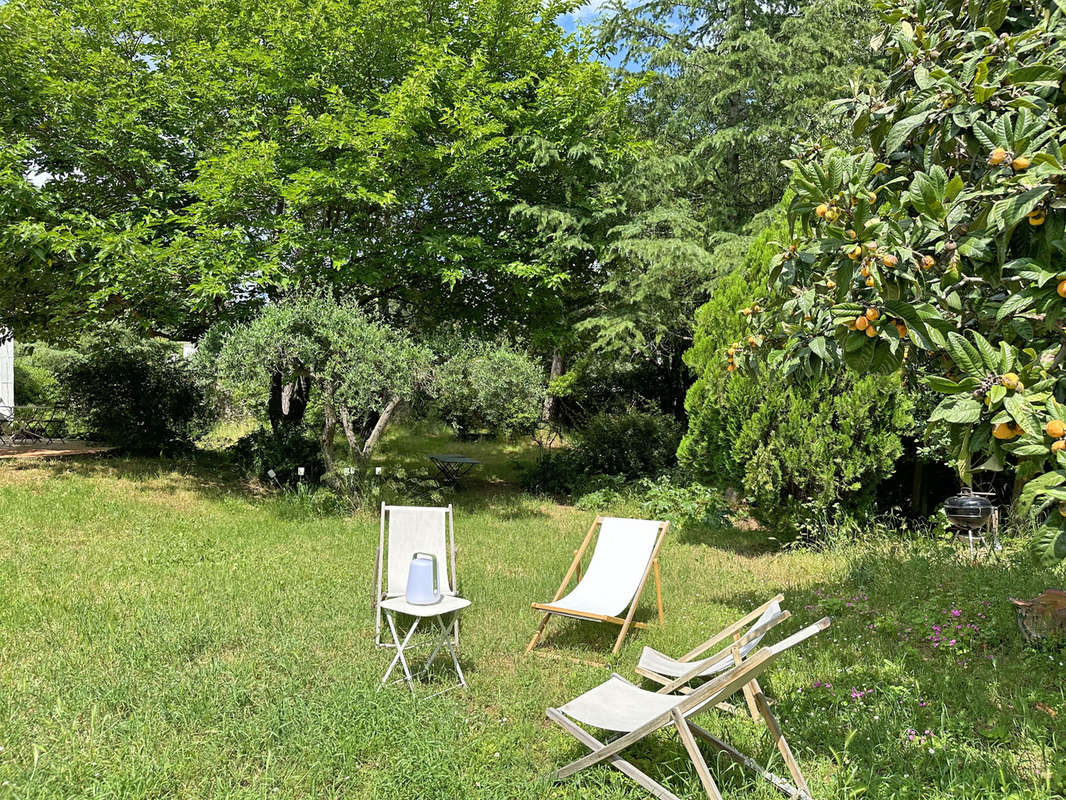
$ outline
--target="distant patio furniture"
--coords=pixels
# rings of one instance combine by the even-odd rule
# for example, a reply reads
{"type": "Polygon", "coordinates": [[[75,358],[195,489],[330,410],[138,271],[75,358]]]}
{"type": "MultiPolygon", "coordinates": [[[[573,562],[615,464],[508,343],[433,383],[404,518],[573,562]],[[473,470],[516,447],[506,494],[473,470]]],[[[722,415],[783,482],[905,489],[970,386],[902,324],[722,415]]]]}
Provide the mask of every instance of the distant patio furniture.
{"type": "Polygon", "coordinates": [[[432,454],[428,457],[441,474],[443,484],[450,486],[457,486],[463,478],[476,466],[480,465],[481,461],[468,457],[455,454],[432,454]]]}
{"type": "Polygon", "coordinates": [[[63,440],[65,435],[65,406],[18,405],[6,408],[0,415],[0,443],[12,445],[19,443],[50,443],[63,440]]]}

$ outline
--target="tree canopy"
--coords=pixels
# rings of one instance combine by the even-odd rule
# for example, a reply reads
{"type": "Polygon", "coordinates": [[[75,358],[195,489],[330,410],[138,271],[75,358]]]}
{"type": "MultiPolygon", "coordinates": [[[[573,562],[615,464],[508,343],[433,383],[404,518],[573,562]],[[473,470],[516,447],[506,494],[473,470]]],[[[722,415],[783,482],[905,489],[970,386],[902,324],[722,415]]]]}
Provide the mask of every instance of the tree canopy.
{"type": "Polygon", "coordinates": [[[625,91],[615,91],[609,72],[554,22],[575,3],[533,0],[379,1],[313,0],[252,4],[215,0],[190,5],[169,0],[27,1],[0,5],[0,238],[5,246],[0,296],[6,322],[20,335],[61,331],[88,319],[121,317],[172,336],[193,336],[219,316],[302,287],[340,293],[403,323],[427,325],[442,319],[475,319],[489,326],[561,326],[560,297],[597,284],[597,250],[620,207],[603,185],[639,157],[641,145],[626,122],[625,91]]]}
{"type": "MultiPolygon", "coordinates": [[[[1014,472],[1015,498],[1023,512],[1066,506],[1066,406],[1062,406],[1066,272],[1063,268],[1066,170],[1063,77],[1066,73],[1066,9],[1023,2],[979,4],[942,0],[919,6],[889,1],[883,8],[891,26],[882,41],[892,55],[894,72],[883,92],[861,93],[841,103],[863,144],[855,150],[808,151],[792,162],[791,241],[781,242],[772,262],[777,293],[765,311],[752,315],[755,341],[775,351],[769,358],[785,375],[816,372],[843,364],[861,372],[903,372],[945,396],[929,419],[950,428],[960,478],[970,484],[974,470],[1014,472]]],[[[1037,551],[1048,560],[1066,555],[1066,515],[1041,514],[1045,526],[1037,551]]]]}

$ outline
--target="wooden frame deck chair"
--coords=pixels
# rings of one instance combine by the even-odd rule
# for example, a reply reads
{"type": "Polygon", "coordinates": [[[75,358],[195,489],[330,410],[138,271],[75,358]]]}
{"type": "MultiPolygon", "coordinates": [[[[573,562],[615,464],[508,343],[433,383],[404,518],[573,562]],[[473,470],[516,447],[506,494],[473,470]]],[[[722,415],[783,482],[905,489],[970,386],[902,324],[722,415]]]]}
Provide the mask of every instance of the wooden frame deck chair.
{"type": "MultiPolygon", "coordinates": [[[[382,503],[379,542],[376,559],[374,605],[376,617],[375,640],[378,647],[395,647],[382,639],[382,613],[381,603],[385,600],[405,595],[410,562],[415,553],[429,553],[436,558],[439,591],[442,595],[455,596],[457,592],[453,514],[451,505],[439,507],[391,506],[382,503]]],[[[456,621],[453,643],[458,646],[458,622],[456,621]]]]}
{"type": "MultiPolygon", "coordinates": [[[[739,664],[757,648],[769,630],[790,617],[790,612],[780,609],[784,596],[779,594],[745,615],[678,659],[672,658],[650,647],[644,647],[635,670],[638,674],[662,685],[658,692],[663,693],[692,691],[687,684],[696,679],[712,677],[735,665],[739,664]],[[696,661],[695,659],[723,642],[728,642],[725,647],[711,655],[696,661]]],[[[753,720],[759,720],[758,710],[751,687],[744,685],[744,695],[753,720]]],[[[720,709],[732,711],[737,710],[727,703],[720,703],[720,709]]]]}
{"type": "Polygon", "coordinates": [[[529,653],[535,647],[552,615],[621,625],[621,629],[612,652],[618,652],[630,627],[642,628],[646,625],[633,619],[649,574],[654,572],[658,617],[661,624],[663,617],[662,597],[658,553],[670,522],[597,516],[578,550],[558,590],[550,603],[533,603],[531,608],[546,612],[525,652],[529,653]],[[598,526],[599,532],[593,553],[584,577],[580,573],[581,560],[598,526]],[[564,597],[568,584],[576,574],[578,584],[564,597]]]}
{"type": "Polygon", "coordinates": [[[676,795],[623,758],[619,753],[656,731],[671,726],[675,728],[709,800],[721,800],[722,796],[712,776],[696,741],[700,739],[730,759],[751,769],[790,797],[811,798],[810,791],[780,727],[758,685],[757,678],[784,652],[828,627],[831,619],[826,617],[772,646],[761,648],[739,664],[728,669],[687,694],[662,694],[641,689],[616,674],[607,681],[559,708],[549,708],[546,716],[592,751],[554,772],[551,778],[560,782],[586,768],[605,761],[631,778],[660,800],[681,800],[676,795]],[[762,715],[795,783],[791,784],[766,770],[754,760],[692,722],[690,718],[729,697],[746,685],[752,685],[762,715]],[[576,723],[614,732],[620,735],[604,744],[576,723]]]}

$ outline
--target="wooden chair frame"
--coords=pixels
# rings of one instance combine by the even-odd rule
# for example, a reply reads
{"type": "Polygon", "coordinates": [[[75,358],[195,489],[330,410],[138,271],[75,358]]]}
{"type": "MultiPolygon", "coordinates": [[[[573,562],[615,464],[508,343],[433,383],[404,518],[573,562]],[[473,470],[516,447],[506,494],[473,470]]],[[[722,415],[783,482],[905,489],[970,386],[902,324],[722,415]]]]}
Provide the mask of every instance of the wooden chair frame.
{"type": "Polygon", "coordinates": [[[620,756],[621,751],[664,727],[674,727],[695,769],[708,800],[722,800],[721,793],[696,742],[697,737],[731,760],[750,769],[789,797],[811,800],[810,790],[778,722],[757,684],[757,678],[781,653],[830,626],[830,619],[826,617],[787,638],[775,646],[762,648],[743,661],[689,693],[677,705],[635,729],[604,742],[599,741],[566,715],[561,709],[549,708],[546,716],[592,751],[552,773],[552,780],[561,781],[592,765],[605,761],[628,776],[660,800],[681,800],[675,794],[620,756]],[[755,686],[755,700],[795,785],[771,773],[756,761],[688,719],[710,706],[715,705],[746,686],[755,686]]]}
{"type": "MultiPolygon", "coordinates": [[[[743,629],[760,618],[765,611],[775,604],[780,604],[784,599],[784,594],[778,594],[705,641],[678,659],[685,664],[699,658],[693,669],[675,678],[663,675],[637,665],[634,672],[662,685],[656,693],[688,692],[692,691],[687,684],[700,677],[706,662],[714,663],[723,656],[732,654],[734,666],[739,665],[743,659],[741,649],[751,641],[762,636],[772,628],[790,618],[791,612],[783,610],[764,623],[741,634],[743,629]],[[701,658],[709,649],[731,639],[726,647],[709,656],[701,658]]],[[[759,690],[757,681],[743,686],[743,691],[750,715],[756,723],[761,717],[755,695],[759,690]]],[[[736,711],[733,707],[724,702],[717,705],[721,710],[736,711]]]]}
{"type": "Polygon", "coordinates": [[[531,608],[545,612],[536,631],[525,650],[526,655],[535,648],[552,614],[599,622],[606,622],[622,626],[611,653],[617,654],[630,627],[645,628],[647,624],[634,621],[634,616],[650,573],[654,575],[658,619],[661,625],[664,619],[660,568],[658,558],[659,551],[670,525],[669,521],[661,522],[651,556],[628,608],[625,618],[587,613],[554,605],[564,594],[572,578],[576,575],[579,583],[581,561],[598,527],[602,526],[605,517],[597,515],[580,546],[575,552],[574,558],[550,604],[532,603],[531,608]]]}

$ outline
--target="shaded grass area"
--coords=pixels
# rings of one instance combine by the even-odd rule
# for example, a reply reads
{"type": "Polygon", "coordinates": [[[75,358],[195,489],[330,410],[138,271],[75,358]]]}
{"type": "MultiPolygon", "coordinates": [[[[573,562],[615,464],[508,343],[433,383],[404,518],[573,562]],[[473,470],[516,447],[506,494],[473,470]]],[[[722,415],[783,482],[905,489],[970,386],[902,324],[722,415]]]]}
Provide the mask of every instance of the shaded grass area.
{"type": "MultiPolygon", "coordinates": [[[[834,627],[785,660],[764,682],[817,797],[901,798],[1051,797],[1061,781],[1054,762],[1066,739],[1063,653],[1028,651],[1019,640],[1006,596],[1030,596],[1063,579],[1013,558],[970,566],[952,547],[922,542],[880,542],[829,552],[774,550],[763,532],[692,528],[669,535],[662,554],[666,622],[632,636],[616,659],[608,658],[616,628],[553,620],[544,647],[565,657],[606,662],[603,668],[521,653],[536,624],[529,602],[550,599],[593,514],[519,495],[506,485],[518,459],[530,457],[525,443],[453,443],[424,432],[397,431],[382,450],[384,464],[417,459],[441,446],[480,457],[486,467],[470,490],[453,495],[461,592],[474,602],[464,619],[461,653],[471,689],[421,701],[401,687],[375,690],[390,655],[374,648],[371,594],[377,516],[315,517],[291,499],[253,496],[209,454],[178,465],[154,460],[113,459],[0,466],[0,797],[636,798],[648,796],[606,767],[555,787],[545,775],[582,752],[543,718],[546,706],[561,704],[617,670],[630,678],[643,644],[678,654],[779,590],[794,614],[782,635],[829,613],[834,627]]],[[[629,753],[636,763],[684,797],[700,797],[699,784],[674,736],[662,732],[629,753]]],[[[705,725],[783,773],[768,734],[747,719],[714,713],[703,715],[705,725]]],[[[765,798],[781,796],[740,770],[720,762],[716,769],[725,795],[765,798]]],[[[654,622],[650,594],[637,618],[654,622]]]]}

